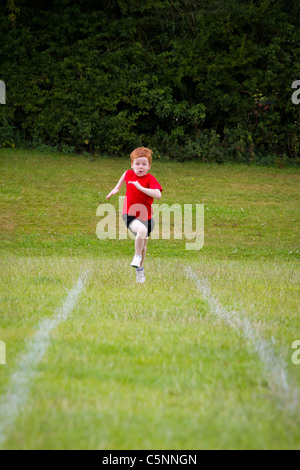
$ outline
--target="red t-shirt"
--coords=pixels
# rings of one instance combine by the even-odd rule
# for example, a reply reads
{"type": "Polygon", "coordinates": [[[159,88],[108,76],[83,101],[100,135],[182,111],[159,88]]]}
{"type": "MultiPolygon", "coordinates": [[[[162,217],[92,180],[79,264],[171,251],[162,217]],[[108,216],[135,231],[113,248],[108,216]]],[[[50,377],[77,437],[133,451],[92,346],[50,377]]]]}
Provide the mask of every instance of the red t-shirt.
{"type": "Polygon", "coordinates": [[[131,181],[138,181],[143,187],[151,189],[160,189],[158,190],[163,191],[161,186],[153,175],[149,173],[141,177],[137,176],[133,170],[128,170],[125,175],[126,187],[127,189],[124,202],[122,215],[127,214],[136,217],[142,221],[150,220],[153,214],[152,204],[154,199],[141,191],[137,189],[133,184],[127,184],[131,181]]]}

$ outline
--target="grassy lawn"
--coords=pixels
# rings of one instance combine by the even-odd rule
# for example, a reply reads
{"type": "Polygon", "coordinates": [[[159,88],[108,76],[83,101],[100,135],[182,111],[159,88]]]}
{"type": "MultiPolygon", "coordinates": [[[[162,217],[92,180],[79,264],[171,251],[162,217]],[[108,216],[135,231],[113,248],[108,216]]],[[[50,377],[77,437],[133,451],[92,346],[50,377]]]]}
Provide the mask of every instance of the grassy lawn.
{"type": "MultiPolygon", "coordinates": [[[[95,234],[97,223],[96,210],[130,164],[129,159],[100,159],[92,162],[86,157],[2,149],[0,153],[0,339],[7,344],[7,366],[0,365],[0,407],[7,422],[0,445],[6,449],[300,449],[299,404],[300,365],[292,364],[292,342],[300,338],[299,301],[299,170],[227,165],[205,165],[194,162],[174,163],[154,160],[151,171],[164,188],[161,204],[205,204],[205,244],[200,251],[185,251],[185,240],[150,240],[145,267],[146,284],[136,285],[134,270],[130,267],[133,251],[133,240],[99,240],[95,234]],[[20,368],[21,359],[43,320],[52,318],[61,307],[83,270],[89,271],[89,278],[72,311],[52,332],[48,350],[36,366],[33,379],[20,385],[28,395],[11,420],[9,402],[5,403],[6,394],[20,368]],[[274,370],[267,367],[255,348],[262,337],[273,351],[266,350],[267,357],[284,363],[289,388],[283,390],[274,386],[274,370]],[[199,282],[209,282],[211,297],[217,299],[220,310],[231,312],[232,325],[225,321],[186,273],[189,266],[199,282]],[[240,315],[251,324],[254,336],[236,328],[240,315]]],[[[118,209],[118,196],[109,201],[118,209]]]]}

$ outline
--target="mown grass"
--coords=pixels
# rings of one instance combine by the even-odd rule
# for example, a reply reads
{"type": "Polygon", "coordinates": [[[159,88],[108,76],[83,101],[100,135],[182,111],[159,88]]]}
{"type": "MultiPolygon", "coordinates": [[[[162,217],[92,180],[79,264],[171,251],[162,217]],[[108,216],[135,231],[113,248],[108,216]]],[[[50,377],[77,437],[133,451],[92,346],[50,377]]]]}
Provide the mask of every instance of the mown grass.
{"type": "Polygon", "coordinates": [[[130,266],[133,240],[98,240],[95,234],[97,207],[128,165],[128,161],[104,159],[94,162],[79,156],[49,155],[5,150],[0,152],[1,257],[0,262],[0,337],[7,345],[7,366],[0,366],[0,397],[4,394],[29,339],[33,337],[40,320],[52,317],[61,306],[85,265],[90,271],[89,281],[72,314],[52,334],[51,346],[40,364],[29,398],[16,423],[7,431],[6,449],[300,449],[299,405],[291,411],[272,389],[270,378],[252,343],[216,316],[184,271],[190,265],[199,278],[209,281],[213,295],[229,310],[243,313],[264,338],[272,344],[276,355],[286,362],[290,390],[296,390],[300,382],[300,367],[291,363],[292,342],[299,338],[299,275],[298,260],[299,212],[296,187],[299,176],[297,170],[234,166],[223,166],[155,162],[152,171],[164,187],[162,203],[205,203],[205,246],[198,253],[184,250],[185,240],[151,240],[145,266],[147,279],[144,285],[136,285],[134,271],[130,266]]]}
{"type": "MultiPolygon", "coordinates": [[[[238,165],[205,165],[194,162],[174,163],[155,160],[151,170],[164,187],[162,204],[205,204],[205,246],[200,252],[189,252],[185,250],[185,240],[151,240],[152,256],[175,256],[185,259],[204,258],[239,259],[243,258],[292,260],[299,259],[299,195],[297,189],[300,177],[298,169],[289,168],[285,169],[238,165]]],[[[104,240],[99,241],[95,235],[96,227],[100,219],[95,216],[98,205],[108,202],[104,198],[115,185],[124,171],[130,167],[130,159],[100,159],[92,162],[86,157],[2,149],[0,155],[0,248],[12,253],[36,255],[75,256],[96,256],[129,254],[132,250],[132,241],[104,240]]],[[[126,194],[123,188],[120,193],[109,201],[118,211],[119,205],[118,196],[126,194]]]]}

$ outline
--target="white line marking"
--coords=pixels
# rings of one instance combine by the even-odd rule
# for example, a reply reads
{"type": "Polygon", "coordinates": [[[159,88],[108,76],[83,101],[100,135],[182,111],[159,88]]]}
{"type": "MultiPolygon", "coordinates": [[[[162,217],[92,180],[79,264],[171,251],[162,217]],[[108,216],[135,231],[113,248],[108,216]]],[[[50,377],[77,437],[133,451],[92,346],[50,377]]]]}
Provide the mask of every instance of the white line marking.
{"type": "Polygon", "coordinates": [[[25,405],[37,372],[37,366],[41,361],[51,341],[51,332],[59,326],[59,324],[66,320],[74,308],[78,299],[84,288],[89,276],[88,269],[79,277],[76,285],[68,292],[68,295],[63,305],[55,315],[51,318],[42,320],[37,327],[37,331],[34,337],[28,341],[25,350],[20,359],[17,370],[12,375],[7,391],[0,399],[0,448],[2,448],[14,424],[25,405]]]}
{"type": "Polygon", "coordinates": [[[199,291],[207,302],[211,311],[231,327],[235,329],[238,333],[243,335],[247,340],[251,342],[260,359],[263,363],[268,374],[268,379],[269,385],[272,391],[280,401],[282,407],[291,411],[295,411],[298,406],[299,389],[293,388],[289,385],[286,370],[286,365],[282,359],[276,355],[271,344],[261,337],[257,327],[251,324],[249,320],[239,312],[233,311],[228,311],[217,298],[212,295],[210,284],[207,279],[199,279],[197,275],[190,267],[184,268],[187,277],[194,281],[199,291]]]}

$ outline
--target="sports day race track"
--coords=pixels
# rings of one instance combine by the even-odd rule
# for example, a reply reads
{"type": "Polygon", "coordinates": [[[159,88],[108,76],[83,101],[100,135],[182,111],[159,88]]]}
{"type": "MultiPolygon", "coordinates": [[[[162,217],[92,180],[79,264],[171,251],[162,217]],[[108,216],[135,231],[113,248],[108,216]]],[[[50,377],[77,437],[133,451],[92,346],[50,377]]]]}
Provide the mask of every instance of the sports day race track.
{"type": "MultiPolygon", "coordinates": [[[[88,351],[71,372],[68,345],[63,343],[64,331],[67,339],[70,334],[68,326],[72,328],[71,354],[78,358],[84,348],[102,357],[93,370],[94,380],[89,385],[89,394],[102,404],[93,412],[100,422],[109,413],[113,418],[112,427],[126,425],[119,417],[121,395],[127,402],[136,401],[129,408],[130,419],[125,427],[141,433],[140,413],[151,410],[155,418],[150,425],[154,433],[158,426],[166,424],[165,413],[177,407],[173,400],[186,401],[184,407],[194,431],[200,434],[211,412],[226,413],[217,426],[219,442],[226,442],[226,430],[228,415],[224,407],[224,399],[233,414],[230,419],[242,419],[242,423],[235,422],[235,427],[244,426],[243,415],[250,419],[247,429],[260,421],[262,410],[269,409],[273,412],[266,419],[270,424],[270,439],[274,439],[273,420],[284,427],[291,426],[299,412],[299,393],[289,375],[279,347],[268,339],[267,327],[268,319],[253,322],[246,315],[222,304],[211,283],[197,265],[168,266],[168,272],[163,277],[166,287],[177,295],[165,295],[165,307],[151,303],[154,293],[154,285],[161,282],[162,278],[150,280],[148,300],[142,295],[143,305],[134,312],[131,296],[123,298],[123,303],[106,292],[114,272],[88,260],[82,266],[78,260],[79,276],[54,314],[44,318],[35,326],[31,337],[25,341],[6,377],[6,386],[1,389],[0,407],[1,415],[0,436],[3,449],[21,434],[25,449],[31,447],[26,437],[26,422],[35,421],[34,429],[39,429],[46,416],[50,419],[50,426],[43,427],[41,438],[45,445],[51,435],[51,427],[59,423],[67,430],[62,442],[51,443],[50,447],[59,448],[70,445],[74,430],[68,429],[69,414],[63,411],[69,386],[76,382],[82,394],[82,401],[79,395],[71,406],[76,435],[78,431],[77,414],[79,419],[84,400],[89,358],[88,351]],[[59,370],[52,369],[47,380],[54,382],[46,408],[43,386],[51,368],[50,361],[59,366],[59,370]],[[150,386],[156,398],[153,402],[141,398],[150,386]],[[248,368],[258,371],[252,383],[247,383],[249,376],[244,370],[248,368]],[[88,322],[89,335],[78,334],[88,322]],[[224,360],[219,361],[221,352],[226,364],[227,374],[223,372],[224,360]],[[108,401],[117,405],[115,410],[106,407],[108,401]],[[110,338],[102,332],[115,330],[110,338]],[[220,332],[228,337],[228,342],[221,339],[220,332]],[[220,395],[212,407],[211,398],[220,395]],[[245,389],[240,395],[241,380],[245,389]],[[187,403],[191,400],[193,405],[190,411],[187,403]],[[181,348],[180,360],[175,360],[181,348]],[[203,364],[207,359],[209,371],[203,364]],[[130,377],[126,376],[125,370],[130,370],[130,377]],[[141,397],[135,389],[140,386],[141,397]],[[228,375],[231,383],[227,392],[228,382],[228,375]],[[97,292],[97,302],[92,293],[97,292]],[[98,287],[103,284],[101,294],[98,287]],[[169,339],[174,335],[174,342],[169,339]]],[[[159,441],[162,448],[175,449],[177,440],[176,433],[165,430],[159,441]]],[[[116,445],[113,439],[106,442],[107,426],[102,430],[98,423],[94,429],[103,447],[116,445]]],[[[44,269],[56,270],[60,267],[35,260],[31,269],[40,275],[44,269]]],[[[90,441],[90,433],[86,430],[84,445],[93,448],[95,444],[90,441]]],[[[167,429],[172,430],[178,418],[175,413],[167,425],[167,429]]],[[[146,433],[141,439],[141,447],[151,446],[146,433]]],[[[202,266],[207,274],[217,266],[202,266]]],[[[161,264],[154,260],[153,275],[161,264]]],[[[133,273],[125,283],[127,287],[134,279],[133,273]]],[[[201,441],[194,441],[195,448],[201,448],[201,441]]],[[[117,283],[122,291],[121,279],[112,282],[117,283]]],[[[185,420],[184,413],[177,426],[185,420]]],[[[158,444],[153,435],[153,445],[158,444]]]]}

